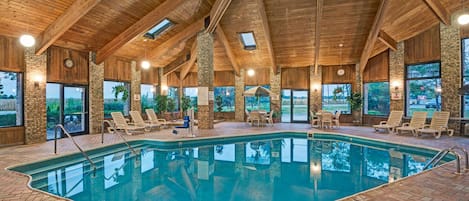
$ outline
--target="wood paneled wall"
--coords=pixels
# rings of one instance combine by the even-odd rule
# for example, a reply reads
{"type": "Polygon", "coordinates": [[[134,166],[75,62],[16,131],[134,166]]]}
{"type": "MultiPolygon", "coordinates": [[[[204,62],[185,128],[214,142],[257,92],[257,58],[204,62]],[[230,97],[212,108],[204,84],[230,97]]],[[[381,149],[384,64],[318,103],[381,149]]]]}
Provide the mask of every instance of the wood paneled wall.
{"type": "Polygon", "coordinates": [[[440,31],[439,24],[426,31],[416,36],[405,41],[404,45],[405,47],[404,51],[405,55],[404,60],[405,64],[413,64],[440,60],[441,56],[440,47],[440,31]]]}
{"type": "Polygon", "coordinates": [[[22,47],[17,38],[13,38],[2,36],[0,36],[0,70],[5,71],[19,72],[23,72],[24,70],[25,65],[24,52],[24,47],[22,47]]]}
{"type": "Polygon", "coordinates": [[[220,86],[235,86],[235,73],[232,71],[215,71],[214,74],[214,82],[213,84],[215,87],[220,86]]]}
{"type": "Polygon", "coordinates": [[[141,70],[141,83],[144,84],[148,84],[157,85],[159,81],[159,69],[157,68],[151,68],[147,70],[141,70]]]}
{"type": "Polygon", "coordinates": [[[322,80],[323,84],[331,84],[348,83],[352,83],[353,86],[354,84],[356,79],[355,72],[355,65],[344,65],[340,66],[322,66],[322,80]],[[343,69],[345,71],[344,75],[340,76],[336,73],[339,69],[343,69]]]}
{"type": "Polygon", "coordinates": [[[75,84],[88,85],[89,70],[88,59],[88,53],[84,52],[81,52],[54,46],[53,46],[48,49],[47,55],[48,53],[47,78],[47,82],[54,82],[70,84],[75,84]],[[64,66],[64,61],[66,58],[70,58],[74,61],[74,65],[71,69],[64,66]]]}
{"type": "Polygon", "coordinates": [[[111,57],[110,57],[104,61],[104,79],[107,80],[130,82],[131,80],[131,61],[127,59],[119,57],[113,56],[111,57]]]}
{"type": "Polygon", "coordinates": [[[469,26],[460,26],[460,37],[463,38],[469,38],[469,26]]]}
{"type": "Polygon", "coordinates": [[[384,51],[386,52],[381,53],[370,59],[369,60],[363,73],[363,82],[373,82],[388,81],[389,79],[389,51],[384,51]]]}
{"type": "Polygon", "coordinates": [[[265,85],[269,85],[270,83],[270,69],[266,68],[261,68],[263,69],[258,68],[260,69],[255,69],[255,75],[251,77],[247,75],[247,70],[244,72],[246,72],[245,79],[245,85],[248,86],[265,85]]]}
{"type": "Polygon", "coordinates": [[[288,68],[282,69],[281,73],[281,88],[288,89],[309,89],[309,67],[305,68],[288,68]]]}
{"type": "Polygon", "coordinates": [[[174,72],[172,73],[170,73],[167,77],[167,85],[173,87],[178,87],[180,86],[180,82],[179,78],[178,73],[174,72]]]}
{"type": "Polygon", "coordinates": [[[0,128],[0,147],[3,146],[15,145],[20,144],[24,144],[25,140],[25,128],[22,126],[18,127],[14,127],[0,128]]]}
{"type": "Polygon", "coordinates": [[[198,85],[198,73],[196,72],[189,72],[186,77],[182,82],[182,86],[185,87],[197,87],[198,85]]]}

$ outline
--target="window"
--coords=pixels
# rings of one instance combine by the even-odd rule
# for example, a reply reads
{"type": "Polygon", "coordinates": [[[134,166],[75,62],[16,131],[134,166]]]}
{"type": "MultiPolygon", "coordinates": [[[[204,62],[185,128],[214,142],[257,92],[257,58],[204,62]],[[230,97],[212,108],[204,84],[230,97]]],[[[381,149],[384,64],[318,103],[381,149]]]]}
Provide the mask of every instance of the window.
{"type": "Polygon", "coordinates": [[[111,116],[111,112],[123,112],[124,115],[128,115],[129,109],[129,84],[124,82],[106,81],[104,81],[103,91],[104,101],[104,117],[106,118],[110,118],[111,116]],[[118,93],[116,95],[116,92],[120,92],[118,93]]]}
{"type": "Polygon", "coordinates": [[[246,152],[246,163],[257,164],[269,165],[270,163],[270,158],[271,150],[270,143],[266,142],[247,142],[246,145],[245,154],[246,152]]]}
{"type": "Polygon", "coordinates": [[[214,87],[214,97],[215,95],[214,110],[216,112],[234,112],[235,110],[235,88],[230,86],[226,86],[228,87],[214,87]]]}
{"type": "Polygon", "coordinates": [[[351,84],[325,84],[323,85],[322,94],[322,110],[328,111],[330,112],[341,111],[342,114],[351,114],[351,108],[349,103],[347,100],[351,93],[351,84]]]}
{"type": "MultiPolygon", "coordinates": [[[[261,110],[270,111],[270,97],[266,96],[264,97],[245,97],[245,109],[249,111],[256,110],[261,110]]],[[[261,87],[263,87],[267,89],[270,89],[270,85],[265,85],[261,87]]],[[[245,89],[246,90],[256,86],[246,86],[245,89]]]]}
{"type": "Polygon", "coordinates": [[[146,108],[147,109],[154,109],[155,104],[154,95],[155,89],[153,85],[145,84],[141,84],[141,104],[142,112],[144,112],[146,108]]]}
{"type": "Polygon", "coordinates": [[[256,49],[256,43],[255,38],[253,32],[244,32],[239,34],[242,42],[244,46],[244,49],[248,50],[252,50],[256,49]]]}
{"type": "Polygon", "coordinates": [[[0,72],[0,127],[18,126],[23,124],[23,110],[22,87],[22,73],[6,72],[0,72]]]}
{"type": "Polygon", "coordinates": [[[198,104],[197,100],[198,92],[198,88],[196,87],[192,87],[190,88],[185,88],[183,89],[184,95],[185,96],[190,98],[190,108],[193,108],[195,112],[198,111],[197,108],[197,104],[198,104]]]}
{"type": "Polygon", "coordinates": [[[168,87],[168,105],[167,108],[168,112],[177,112],[179,107],[179,99],[178,88],[176,87],[168,87]],[[172,108],[172,107],[169,103],[172,103],[170,102],[174,102],[174,108],[172,108]]]}
{"type": "Polygon", "coordinates": [[[431,117],[434,111],[441,111],[441,85],[440,62],[435,63],[430,63],[411,65],[407,66],[406,71],[406,116],[412,116],[413,111],[424,111],[428,112],[428,116],[431,117]]]}
{"type": "Polygon", "coordinates": [[[229,144],[225,145],[216,145],[214,148],[214,158],[215,160],[224,161],[235,162],[235,144],[229,144]]]}
{"type": "MultiPolygon", "coordinates": [[[[463,85],[465,85],[469,84],[469,38],[467,38],[462,40],[462,81],[463,85]]],[[[469,95],[465,95],[464,97],[463,95],[463,117],[467,118],[468,116],[469,118],[469,95]]]]}
{"type": "Polygon", "coordinates": [[[371,115],[387,115],[389,114],[390,106],[390,102],[389,83],[387,82],[374,82],[372,83],[365,83],[364,86],[364,114],[371,115]]]}
{"type": "Polygon", "coordinates": [[[146,33],[145,32],[144,37],[151,39],[155,39],[161,34],[165,31],[168,30],[169,27],[173,25],[173,24],[170,20],[166,19],[164,19],[152,28],[146,33]]]}

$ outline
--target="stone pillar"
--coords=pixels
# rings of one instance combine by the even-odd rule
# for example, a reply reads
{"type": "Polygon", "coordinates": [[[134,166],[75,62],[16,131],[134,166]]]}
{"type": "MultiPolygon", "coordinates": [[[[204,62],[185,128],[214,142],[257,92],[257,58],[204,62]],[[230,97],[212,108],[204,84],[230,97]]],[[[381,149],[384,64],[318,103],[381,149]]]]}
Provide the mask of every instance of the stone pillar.
{"type": "Polygon", "coordinates": [[[397,44],[397,50],[395,51],[390,51],[389,56],[389,68],[390,86],[391,97],[393,92],[396,92],[393,86],[391,85],[396,84],[397,84],[399,88],[397,92],[400,93],[402,98],[399,100],[390,100],[390,110],[399,110],[403,111],[405,109],[404,106],[404,99],[405,95],[404,86],[404,73],[405,69],[404,62],[404,42],[402,41],[397,44]]]}
{"type": "MultiPolygon", "coordinates": [[[[461,117],[461,98],[458,94],[458,89],[461,85],[461,50],[460,31],[459,27],[455,26],[448,26],[441,23],[440,26],[441,58],[441,79],[442,87],[441,85],[442,93],[441,91],[442,105],[442,111],[447,111],[451,113],[451,117],[461,117]]],[[[449,127],[455,130],[456,133],[460,133],[460,126],[458,121],[450,121],[449,127]]]]}
{"type": "Polygon", "coordinates": [[[158,71],[159,77],[158,82],[159,80],[158,88],[157,86],[156,93],[159,95],[166,95],[168,94],[168,90],[167,89],[168,85],[167,76],[164,75],[164,68],[159,68],[158,71]]]}
{"type": "Polygon", "coordinates": [[[317,111],[322,109],[322,73],[321,68],[319,65],[317,74],[315,74],[314,66],[310,66],[310,84],[309,89],[310,93],[309,102],[309,106],[310,110],[317,111]]]}
{"type": "Polygon", "coordinates": [[[46,87],[47,65],[47,56],[45,52],[39,56],[35,55],[35,48],[25,48],[24,55],[25,53],[25,63],[26,67],[25,70],[24,93],[24,115],[25,137],[25,143],[28,144],[37,143],[46,141],[46,126],[47,122],[46,113],[46,87]]]}
{"type": "Polygon", "coordinates": [[[245,115],[245,105],[243,93],[245,88],[245,69],[241,69],[240,72],[240,76],[235,76],[235,120],[238,121],[244,121],[245,115]]]}
{"type": "Polygon", "coordinates": [[[131,110],[134,111],[138,111],[141,113],[141,87],[140,89],[141,83],[141,71],[139,67],[137,65],[136,61],[132,61],[131,64],[131,74],[130,93],[130,97],[129,95],[131,106],[131,110]]]}
{"type": "Polygon", "coordinates": [[[214,76],[213,59],[213,35],[209,33],[204,32],[200,32],[197,36],[197,53],[198,75],[198,87],[199,85],[198,96],[199,99],[198,104],[198,121],[199,119],[198,128],[201,129],[213,129],[214,112],[213,81],[214,76]],[[203,99],[208,100],[208,105],[206,102],[204,103],[203,99]]]}
{"type": "Polygon", "coordinates": [[[89,56],[89,133],[100,133],[102,128],[102,124],[104,117],[104,101],[103,94],[104,72],[104,62],[100,63],[101,64],[96,64],[96,53],[90,51],[89,56]]]}
{"type": "Polygon", "coordinates": [[[271,110],[275,110],[276,112],[280,112],[280,106],[281,84],[281,73],[275,73],[271,68],[270,71],[270,89],[272,93],[276,94],[276,97],[271,97],[271,110]]]}

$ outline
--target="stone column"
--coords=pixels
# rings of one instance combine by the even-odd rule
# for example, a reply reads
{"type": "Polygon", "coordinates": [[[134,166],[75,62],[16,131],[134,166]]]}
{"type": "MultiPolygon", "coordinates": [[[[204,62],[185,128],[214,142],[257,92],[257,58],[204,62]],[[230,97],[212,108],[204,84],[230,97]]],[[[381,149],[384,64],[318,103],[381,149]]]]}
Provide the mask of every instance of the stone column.
{"type": "MultiPolygon", "coordinates": [[[[441,84],[442,82],[441,90],[442,106],[441,111],[447,111],[451,113],[451,117],[461,117],[461,98],[458,94],[458,89],[461,85],[461,50],[460,31],[459,27],[455,26],[448,26],[441,23],[440,26],[441,58],[441,84]]],[[[450,121],[449,127],[455,130],[456,133],[460,133],[460,126],[458,121],[450,121]]]]}
{"type": "Polygon", "coordinates": [[[131,101],[131,110],[134,111],[138,111],[141,113],[141,87],[140,89],[141,81],[141,71],[139,67],[137,66],[137,62],[132,60],[131,65],[131,76],[130,91],[130,95],[129,97],[131,101]]]}
{"type": "Polygon", "coordinates": [[[397,44],[397,50],[395,51],[390,51],[389,56],[389,68],[390,86],[391,97],[393,92],[396,92],[393,86],[391,85],[396,84],[397,84],[399,88],[397,92],[400,93],[402,98],[399,100],[390,100],[390,110],[399,110],[403,111],[404,109],[404,99],[405,95],[404,86],[404,73],[405,69],[404,62],[404,42],[402,41],[397,44]]]}
{"type": "Polygon", "coordinates": [[[45,52],[39,56],[35,55],[35,47],[31,48],[25,48],[24,55],[25,53],[25,63],[26,67],[25,70],[24,93],[24,115],[25,137],[25,143],[28,144],[37,143],[46,141],[46,126],[47,122],[46,115],[46,87],[47,65],[47,56],[45,52]]]}
{"type": "Polygon", "coordinates": [[[159,95],[166,95],[168,94],[167,87],[168,86],[167,82],[167,76],[164,75],[164,68],[158,68],[159,80],[158,78],[159,83],[157,87],[156,92],[159,95]]]}
{"type": "Polygon", "coordinates": [[[244,121],[245,111],[245,105],[243,93],[245,88],[245,71],[246,70],[242,69],[240,71],[240,76],[235,76],[235,120],[238,121],[244,121]]]}
{"type": "Polygon", "coordinates": [[[309,88],[310,94],[309,106],[310,110],[316,110],[314,111],[321,110],[322,108],[322,69],[319,65],[317,74],[315,74],[314,70],[314,66],[310,66],[310,84],[309,88]]]}
{"type": "Polygon", "coordinates": [[[198,87],[199,85],[198,96],[199,99],[198,104],[198,121],[199,119],[198,128],[201,129],[213,129],[214,112],[213,81],[214,76],[213,59],[213,35],[209,33],[204,32],[200,32],[197,36],[197,53],[198,75],[198,87]],[[208,104],[204,103],[203,99],[208,100],[208,104]]]}
{"type": "Polygon", "coordinates": [[[90,52],[89,55],[89,133],[100,133],[102,128],[102,124],[104,117],[104,101],[103,94],[104,72],[104,62],[100,63],[101,64],[96,64],[96,52],[90,52]]]}
{"type": "Polygon", "coordinates": [[[276,112],[280,112],[280,107],[281,86],[281,73],[275,73],[271,68],[270,71],[270,89],[272,93],[276,94],[276,97],[271,97],[271,110],[276,110],[276,112]]]}

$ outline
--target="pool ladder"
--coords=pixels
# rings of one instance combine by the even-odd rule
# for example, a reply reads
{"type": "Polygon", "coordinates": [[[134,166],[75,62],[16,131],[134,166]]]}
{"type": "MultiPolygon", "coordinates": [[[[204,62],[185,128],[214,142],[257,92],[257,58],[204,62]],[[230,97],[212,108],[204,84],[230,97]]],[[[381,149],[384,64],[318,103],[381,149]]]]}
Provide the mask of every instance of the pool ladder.
{"type": "Polygon", "coordinates": [[[73,138],[66,130],[63,126],[62,124],[58,124],[55,126],[54,133],[55,131],[54,146],[54,153],[57,154],[57,130],[60,129],[63,131],[63,132],[73,143],[80,151],[83,155],[88,161],[93,168],[94,172],[96,170],[96,166],[94,163],[84,151],[77,143],[73,138]]]}
{"type": "Polygon", "coordinates": [[[456,174],[460,174],[464,173],[461,171],[461,156],[454,150],[459,150],[463,152],[464,153],[465,161],[465,171],[468,171],[469,169],[469,162],[468,153],[464,148],[457,146],[452,146],[454,147],[444,149],[439,152],[425,165],[423,169],[425,170],[432,166],[432,167],[439,163],[447,154],[451,153],[456,156],[456,174]]]}
{"type": "Polygon", "coordinates": [[[127,140],[124,137],[118,130],[114,124],[108,120],[103,120],[103,122],[101,131],[101,142],[103,145],[104,141],[104,130],[105,124],[107,124],[111,127],[113,128],[113,133],[119,135],[123,141],[132,152],[136,155],[138,155],[136,150],[128,144],[127,140]]]}

